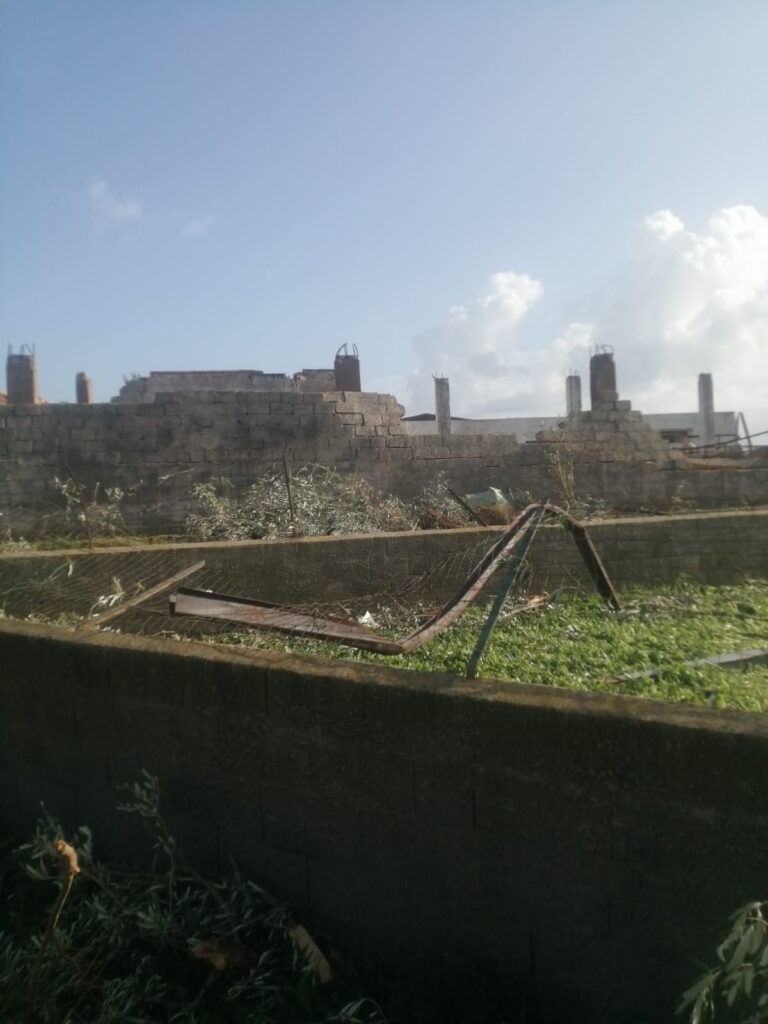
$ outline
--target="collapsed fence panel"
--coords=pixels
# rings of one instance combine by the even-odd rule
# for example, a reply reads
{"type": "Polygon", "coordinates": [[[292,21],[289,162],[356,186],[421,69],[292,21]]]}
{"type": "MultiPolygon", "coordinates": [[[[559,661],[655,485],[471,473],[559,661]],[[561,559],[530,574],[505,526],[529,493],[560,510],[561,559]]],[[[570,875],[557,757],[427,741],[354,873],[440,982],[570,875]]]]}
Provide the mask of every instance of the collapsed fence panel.
{"type": "Polygon", "coordinates": [[[619,598],[586,531],[584,525],[557,506],[546,503],[535,503],[526,507],[465,579],[456,594],[424,623],[402,641],[391,640],[380,636],[359,623],[350,620],[321,618],[284,607],[248,598],[240,598],[193,589],[180,588],[170,598],[170,610],[173,615],[221,619],[254,627],[337,642],[351,647],[387,654],[403,654],[419,648],[458,619],[468,606],[474,602],[503,560],[511,556],[519,545],[527,542],[544,514],[554,515],[562,519],[574,537],[577,547],[600,594],[613,609],[620,609],[619,598]]]}

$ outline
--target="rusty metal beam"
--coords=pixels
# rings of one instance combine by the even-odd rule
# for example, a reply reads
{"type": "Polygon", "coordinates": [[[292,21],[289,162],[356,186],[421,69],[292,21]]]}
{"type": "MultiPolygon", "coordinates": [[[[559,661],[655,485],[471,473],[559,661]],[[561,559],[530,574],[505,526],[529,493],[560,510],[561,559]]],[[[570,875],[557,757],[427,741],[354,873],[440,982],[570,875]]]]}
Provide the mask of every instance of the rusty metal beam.
{"type": "Polygon", "coordinates": [[[565,527],[571,533],[599,594],[613,610],[620,610],[621,604],[618,595],[605,569],[597,551],[583,523],[565,514],[565,527]]]}
{"type": "Polygon", "coordinates": [[[321,617],[294,611],[284,607],[254,600],[217,594],[210,592],[181,588],[170,599],[171,615],[194,616],[223,620],[310,638],[335,641],[354,647],[386,654],[402,654],[402,645],[396,641],[390,641],[380,637],[355,622],[327,617],[321,617]]]}

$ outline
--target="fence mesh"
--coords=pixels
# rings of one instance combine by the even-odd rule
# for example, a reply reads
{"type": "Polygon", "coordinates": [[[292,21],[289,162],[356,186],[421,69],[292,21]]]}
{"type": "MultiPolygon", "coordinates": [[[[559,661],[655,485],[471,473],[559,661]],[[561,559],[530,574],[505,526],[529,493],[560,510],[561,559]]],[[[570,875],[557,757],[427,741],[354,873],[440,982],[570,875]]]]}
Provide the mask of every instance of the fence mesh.
{"type": "MultiPolygon", "coordinates": [[[[219,545],[181,545],[168,547],[21,555],[0,559],[0,609],[6,617],[63,625],[76,629],[107,629],[147,636],[222,638],[234,628],[229,622],[170,615],[169,598],[178,585],[228,596],[275,600],[275,592],[265,591],[257,563],[252,571],[233,571],[233,560],[238,561],[237,549],[224,559],[219,545]]],[[[466,534],[460,549],[438,558],[415,547],[406,566],[386,577],[376,576],[369,559],[346,560],[340,569],[330,559],[326,565],[315,566],[308,579],[302,571],[300,548],[286,546],[284,576],[278,602],[287,609],[323,618],[333,617],[358,620],[367,614],[406,633],[454,594],[500,535],[495,531],[466,534]]],[[[244,562],[256,546],[247,546],[238,560],[244,562]]]]}

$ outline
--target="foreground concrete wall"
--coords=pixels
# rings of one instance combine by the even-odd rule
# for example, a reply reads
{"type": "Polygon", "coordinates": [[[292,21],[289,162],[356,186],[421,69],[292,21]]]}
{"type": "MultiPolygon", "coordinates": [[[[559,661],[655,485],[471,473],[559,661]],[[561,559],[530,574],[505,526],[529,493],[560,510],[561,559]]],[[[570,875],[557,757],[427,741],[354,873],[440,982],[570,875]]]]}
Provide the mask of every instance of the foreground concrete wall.
{"type": "Polygon", "coordinates": [[[414,975],[420,962],[445,958],[459,970],[492,966],[509,988],[511,1009],[522,1003],[538,1024],[663,1024],[671,1021],[678,996],[697,971],[693,957],[708,958],[732,909],[765,893],[765,849],[768,842],[768,798],[764,781],[768,752],[768,723],[764,717],[669,706],[650,701],[567,694],[543,688],[294,659],[105,635],[85,639],[33,625],[0,623],[0,829],[18,838],[28,835],[42,799],[69,827],[86,822],[94,828],[98,854],[135,859],[137,839],[114,809],[116,784],[146,769],[161,777],[165,812],[172,831],[205,869],[217,870],[232,852],[243,867],[275,894],[292,902],[309,925],[414,975]]]}
{"type": "Polygon", "coordinates": [[[225,477],[240,490],[270,468],[282,473],[283,456],[293,468],[315,462],[345,472],[357,471],[381,488],[408,497],[443,473],[454,490],[465,492],[497,486],[562,501],[569,496],[592,496],[631,510],[673,507],[683,501],[707,508],[768,502],[768,458],[693,462],[670,457],[666,444],[643,427],[639,414],[600,410],[581,416],[577,433],[549,431],[540,443],[518,444],[514,437],[482,436],[410,437],[401,421],[402,409],[391,396],[346,392],[316,393],[205,391],[158,395],[153,403],[5,406],[0,416],[0,521],[3,530],[55,532],[64,503],[52,480],[74,477],[89,500],[98,488],[103,503],[106,488],[119,488],[126,493],[120,507],[128,527],[149,532],[179,532],[193,504],[191,490],[196,483],[225,477]]]}

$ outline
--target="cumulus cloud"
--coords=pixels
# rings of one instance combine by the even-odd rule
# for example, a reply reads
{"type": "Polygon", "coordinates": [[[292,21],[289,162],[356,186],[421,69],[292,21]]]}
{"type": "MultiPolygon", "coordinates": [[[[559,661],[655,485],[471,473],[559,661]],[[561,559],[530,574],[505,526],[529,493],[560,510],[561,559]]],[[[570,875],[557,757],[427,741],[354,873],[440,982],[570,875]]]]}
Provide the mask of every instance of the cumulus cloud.
{"type": "Polygon", "coordinates": [[[660,210],[648,215],[644,219],[644,223],[647,229],[656,237],[662,241],[667,241],[684,228],[683,222],[669,210],[660,210]]]}
{"type": "Polygon", "coordinates": [[[652,211],[644,220],[639,249],[613,282],[595,289],[593,297],[580,303],[580,321],[565,324],[553,339],[542,338],[526,318],[544,293],[542,284],[525,274],[509,272],[492,275],[480,297],[450,309],[445,324],[413,339],[420,366],[410,380],[409,411],[432,409],[430,373],[439,372],[450,376],[454,414],[481,417],[561,413],[564,406],[564,377],[570,369],[579,369],[587,383],[589,348],[599,343],[615,347],[619,392],[645,412],[696,410],[698,372],[713,372],[716,408],[745,412],[751,430],[768,429],[768,218],[753,206],[741,205],[724,208],[713,214],[701,230],[692,230],[671,210],[652,211]]]}
{"type": "MultiPolygon", "coordinates": [[[[447,324],[422,333],[413,340],[420,365],[410,379],[409,405],[420,410],[431,408],[432,371],[449,376],[452,381],[452,394],[459,396],[461,412],[465,415],[490,415],[498,402],[505,402],[510,396],[510,389],[527,389],[530,374],[515,347],[518,336],[518,326],[532,306],[538,302],[543,293],[542,283],[527,274],[505,271],[490,276],[482,293],[468,302],[450,306],[447,324]]],[[[455,412],[460,412],[454,400],[455,412]]]]}
{"type": "Polygon", "coordinates": [[[215,225],[215,218],[210,215],[197,218],[193,218],[186,222],[183,229],[183,233],[189,237],[201,237],[210,233],[213,229],[215,225]]]}
{"type": "Polygon", "coordinates": [[[98,181],[90,186],[88,192],[92,207],[102,221],[106,223],[122,224],[142,219],[143,211],[141,203],[131,198],[118,198],[107,183],[103,181],[98,181]]]}
{"type": "Polygon", "coordinates": [[[615,346],[619,389],[647,412],[696,409],[696,376],[701,371],[714,373],[715,401],[718,409],[749,412],[752,424],[765,420],[768,394],[768,218],[752,205],[725,207],[711,216],[702,231],[690,230],[668,210],[646,217],[647,246],[595,308],[593,332],[596,342],[615,346]]]}

